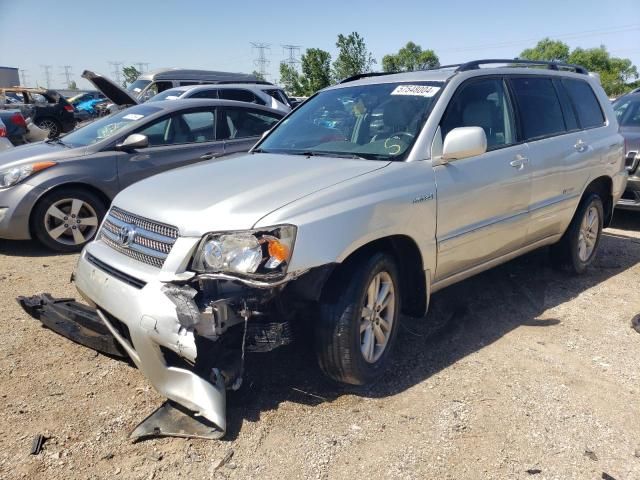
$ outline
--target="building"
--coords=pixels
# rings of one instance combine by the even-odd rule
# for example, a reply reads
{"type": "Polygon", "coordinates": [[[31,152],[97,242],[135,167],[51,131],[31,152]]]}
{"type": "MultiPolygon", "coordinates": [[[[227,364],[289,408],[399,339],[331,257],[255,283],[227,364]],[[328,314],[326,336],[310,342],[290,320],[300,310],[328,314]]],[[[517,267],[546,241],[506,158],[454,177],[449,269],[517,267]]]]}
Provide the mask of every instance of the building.
{"type": "Polygon", "coordinates": [[[7,87],[16,86],[20,85],[19,72],[18,68],[0,66],[0,87],[7,87]]]}

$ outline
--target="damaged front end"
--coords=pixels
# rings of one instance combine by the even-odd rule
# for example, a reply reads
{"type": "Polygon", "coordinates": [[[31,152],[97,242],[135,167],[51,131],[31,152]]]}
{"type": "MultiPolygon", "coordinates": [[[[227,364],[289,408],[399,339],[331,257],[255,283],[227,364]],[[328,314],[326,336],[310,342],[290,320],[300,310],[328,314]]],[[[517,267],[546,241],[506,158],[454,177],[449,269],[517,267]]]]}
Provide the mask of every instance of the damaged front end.
{"type": "Polygon", "coordinates": [[[327,277],[330,267],[322,268],[297,276],[289,276],[273,283],[254,281],[221,274],[198,274],[184,281],[139,283],[115,281],[114,277],[121,279],[124,273],[105,268],[85,251],[79,261],[75,277],[78,290],[94,307],[89,308],[69,299],[57,300],[45,295],[18,299],[25,311],[53,330],[77,342],[112,356],[126,354],[150,381],[156,390],[170,400],[134,429],[131,435],[134,439],[156,435],[207,438],[221,438],[226,432],[226,390],[241,387],[244,370],[245,354],[249,352],[266,352],[293,342],[292,325],[297,305],[313,297],[317,283],[327,277]]]}

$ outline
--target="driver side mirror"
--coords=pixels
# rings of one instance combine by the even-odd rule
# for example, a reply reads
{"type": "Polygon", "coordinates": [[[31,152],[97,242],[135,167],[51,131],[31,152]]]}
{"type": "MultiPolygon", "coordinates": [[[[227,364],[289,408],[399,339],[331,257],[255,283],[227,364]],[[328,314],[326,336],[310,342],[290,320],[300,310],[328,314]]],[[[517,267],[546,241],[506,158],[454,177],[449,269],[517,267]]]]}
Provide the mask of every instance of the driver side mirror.
{"type": "Polygon", "coordinates": [[[455,128],[448,133],[444,140],[442,158],[441,164],[445,164],[452,160],[457,160],[480,155],[486,152],[487,148],[487,141],[485,131],[480,127],[461,127],[455,128]]]}
{"type": "Polygon", "coordinates": [[[145,148],[149,146],[149,141],[147,136],[142,134],[132,134],[127,136],[123,142],[116,144],[115,149],[119,151],[124,151],[126,152],[139,149],[145,148]]]}

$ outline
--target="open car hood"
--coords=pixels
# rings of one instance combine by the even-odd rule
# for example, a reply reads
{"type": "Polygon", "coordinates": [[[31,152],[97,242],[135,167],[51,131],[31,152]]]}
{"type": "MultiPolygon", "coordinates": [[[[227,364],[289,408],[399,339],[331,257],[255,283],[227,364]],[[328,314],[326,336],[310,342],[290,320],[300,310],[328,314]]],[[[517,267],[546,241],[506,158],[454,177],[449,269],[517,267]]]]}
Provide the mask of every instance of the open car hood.
{"type": "Polygon", "coordinates": [[[115,104],[121,106],[136,105],[140,102],[127,91],[108,78],[88,70],[86,70],[82,73],[81,77],[89,81],[110,100],[115,104]]]}

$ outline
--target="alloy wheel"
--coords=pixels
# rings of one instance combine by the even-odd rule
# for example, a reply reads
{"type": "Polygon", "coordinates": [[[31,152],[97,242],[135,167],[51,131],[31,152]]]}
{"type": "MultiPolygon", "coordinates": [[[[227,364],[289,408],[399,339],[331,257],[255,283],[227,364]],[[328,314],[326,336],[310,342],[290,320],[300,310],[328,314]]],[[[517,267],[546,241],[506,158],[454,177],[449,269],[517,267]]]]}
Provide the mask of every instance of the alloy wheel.
{"type": "Polygon", "coordinates": [[[48,208],[45,214],[44,223],[47,234],[56,242],[66,245],[81,245],[92,239],[96,234],[98,227],[98,216],[95,209],[88,203],[76,198],[68,198],[57,201],[48,208]]]}
{"type": "Polygon", "coordinates": [[[391,335],[394,318],[396,301],[395,296],[395,291],[392,279],[388,272],[382,271],[375,275],[368,286],[360,321],[360,345],[363,358],[369,363],[375,363],[385,351],[391,335]]]}
{"type": "Polygon", "coordinates": [[[598,237],[599,225],[599,212],[595,205],[591,205],[586,211],[583,217],[578,235],[578,256],[582,262],[587,262],[593,253],[595,248],[598,237]]]}

